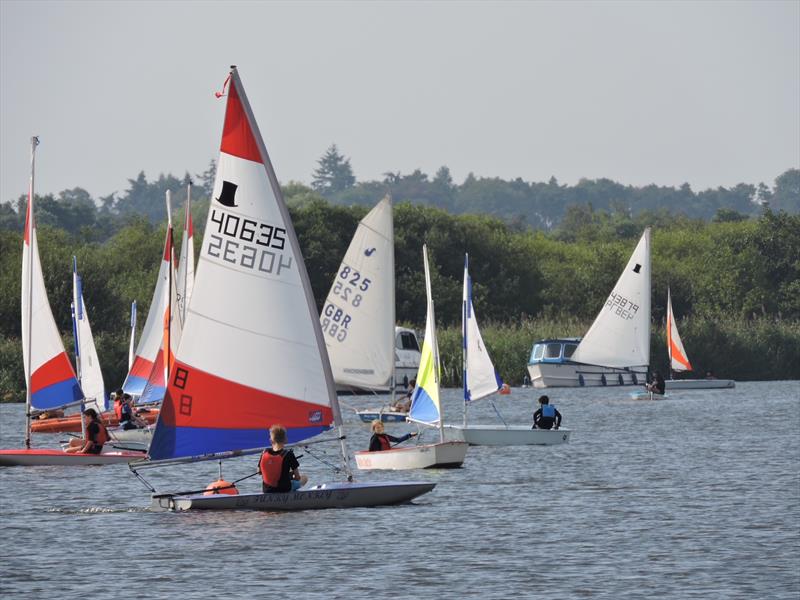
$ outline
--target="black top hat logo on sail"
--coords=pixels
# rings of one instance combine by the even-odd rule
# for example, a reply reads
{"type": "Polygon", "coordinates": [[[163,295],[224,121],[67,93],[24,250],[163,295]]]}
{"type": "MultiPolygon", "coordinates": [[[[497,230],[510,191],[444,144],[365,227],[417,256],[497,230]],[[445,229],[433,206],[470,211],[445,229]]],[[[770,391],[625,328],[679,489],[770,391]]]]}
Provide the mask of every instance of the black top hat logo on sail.
{"type": "Polygon", "coordinates": [[[238,185],[228,181],[223,181],[222,189],[219,198],[215,198],[218,202],[228,207],[236,207],[235,200],[235,196],[238,185]]]}

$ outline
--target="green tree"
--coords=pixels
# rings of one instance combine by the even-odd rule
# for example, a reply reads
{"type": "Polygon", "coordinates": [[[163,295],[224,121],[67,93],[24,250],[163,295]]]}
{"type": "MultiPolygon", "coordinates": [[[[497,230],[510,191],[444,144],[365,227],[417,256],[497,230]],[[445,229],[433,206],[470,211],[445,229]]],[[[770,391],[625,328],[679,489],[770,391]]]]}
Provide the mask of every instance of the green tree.
{"type": "Polygon", "coordinates": [[[318,161],[318,168],[313,172],[312,188],[324,196],[328,196],[346,190],[354,185],[356,180],[351,167],[349,159],[340,154],[335,143],[328,148],[324,155],[318,161]]]}

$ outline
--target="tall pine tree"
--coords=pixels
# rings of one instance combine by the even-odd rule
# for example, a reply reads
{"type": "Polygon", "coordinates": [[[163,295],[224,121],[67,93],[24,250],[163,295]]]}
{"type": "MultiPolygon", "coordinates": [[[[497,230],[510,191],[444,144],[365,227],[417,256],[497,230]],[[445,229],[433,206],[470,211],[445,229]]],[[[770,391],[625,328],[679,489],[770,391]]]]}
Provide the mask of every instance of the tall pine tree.
{"type": "Polygon", "coordinates": [[[326,152],[318,161],[319,167],[313,172],[312,188],[324,196],[329,196],[338,192],[343,191],[354,186],[356,181],[349,160],[339,153],[337,146],[334,144],[328,148],[326,152]]]}

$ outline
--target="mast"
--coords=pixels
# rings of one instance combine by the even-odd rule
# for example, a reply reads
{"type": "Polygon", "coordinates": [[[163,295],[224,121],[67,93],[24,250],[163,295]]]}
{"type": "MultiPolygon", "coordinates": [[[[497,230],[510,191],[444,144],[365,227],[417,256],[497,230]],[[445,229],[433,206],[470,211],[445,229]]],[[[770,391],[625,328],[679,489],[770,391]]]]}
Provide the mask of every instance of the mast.
{"type": "MultiPolygon", "coordinates": [[[[353,477],[349,462],[349,457],[343,427],[343,422],[337,396],[326,345],[322,332],[309,278],[304,262],[300,259],[297,263],[298,273],[303,284],[309,316],[312,322],[318,349],[321,355],[323,372],[328,391],[328,397],[334,420],[334,428],[340,443],[343,466],[349,481],[353,477]]],[[[291,244],[294,255],[302,258],[302,254],[284,198],[265,145],[259,131],[248,99],[242,85],[236,66],[231,65],[231,86],[235,86],[245,115],[251,130],[255,133],[254,140],[264,160],[264,165],[272,191],[278,200],[277,205],[283,220],[291,234],[287,236],[287,241],[291,244]]]]}
{"type": "Polygon", "coordinates": [[[395,270],[394,240],[393,209],[390,195],[389,197],[390,209],[392,216],[390,220],[391,226],[390,236],[391,244],[391,265],[390,269],[392,292],[392,302],[390,303],[392,343],[391,352],[391,366],[390,393],[390,406],[394,406],[396,398],[396,365],[397,361],[395,324],[396,318],[396,302],[395,293],[396,289],[395,270]]]}
{"type": "Polygon", "coordinates": [[[28,202],[28,221],[25,234],[28,238],[28,278],[24,283],[27,287],[27,306],[23,303],[23,310],[25,314],[28,342],[27,346],[26,393],[26,424],[25,447],[29,449],[31,445],[31,404],[32,394],[31,389],[32,367],[32,309],[33,264],[34,209],[33,211],[34,196],[35,150],[39,143],[38,136],[32,136],[31,143],[30,176],[28,202]]]}
{"type": "Polygon", "coordinates": [[[467,406],[469,393],[468,388],[467,356],[468,352],[467,336],[468,334],[467,322],[471,290],[469,290],[468,261],[468,253],[465,253],[464,284],[462,303],[462,369],[464,397],[463,414],[463,427],[467,428],[467,406]]]}
{"type": "Polygon", "coordinates": [[[672,312],[670,288],[668,287],[667,319],[666,327],[666,331],[668,355],[668,366],[670,374],[670,379],[674,379],[674,371],[672,367],[673,363],[672,358],[671,327],[673,318],[672,312]]]}
{"type": "Polygon", "coordinates": [[[130,371],[134,361],[135,353],[135,337],[137,316],[136,307],[136,300],[134,300],[131,305],[131,319],[130,323],[131,329],[131,333],[129,351],[129,361],[128,370],[130,371]]]}
{"type": "Polygon", "coordinates": [[[174,257],[173,238],[173,229],[171,215],[171,193],[168,189],[166,192],[166,203],[168,219],[168,230],[167,234],[169,239],[168,275],[167,296],[167,319],[165,324],[164,343],[164,376],[165,386],[169,381],[171,346],[172,297],[174,257]]]}

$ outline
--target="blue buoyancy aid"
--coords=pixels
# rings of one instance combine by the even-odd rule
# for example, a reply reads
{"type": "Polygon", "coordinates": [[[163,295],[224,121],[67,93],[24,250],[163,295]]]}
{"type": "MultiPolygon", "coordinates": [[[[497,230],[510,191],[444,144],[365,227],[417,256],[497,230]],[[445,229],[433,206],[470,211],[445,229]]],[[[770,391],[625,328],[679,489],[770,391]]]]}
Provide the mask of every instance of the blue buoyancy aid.
{"type": "Polygon", "coordinates": [[[555,418],[555,406],[548,404],[544,404],[541,409],[542,411],[542,416],[544,417],[555,418]]]}

